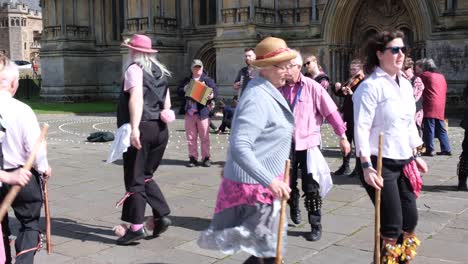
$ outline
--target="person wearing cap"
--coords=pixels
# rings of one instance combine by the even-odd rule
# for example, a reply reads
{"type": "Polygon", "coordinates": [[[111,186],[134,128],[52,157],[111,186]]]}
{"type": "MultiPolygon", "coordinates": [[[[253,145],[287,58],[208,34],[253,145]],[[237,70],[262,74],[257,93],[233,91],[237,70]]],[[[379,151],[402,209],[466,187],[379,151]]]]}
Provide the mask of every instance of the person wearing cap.
{"type": "MultiPolygon", "coordinates": [[[[26,263],[33,263],[35,254],[41,247],[42,243],[39,223],[43,201],[41,179],[51,176],[51,169],[48,162],[45,144],[42,145],[36,155],[36,159],[30,172],[21,169],[26,163],[41,132],[37,118],[31,108],[13,97],[17,91],[19,80],[19,71],[16,65],[2,54],[0,55],[0,143],[3,160],[3,168],[4,172],[0,173],[0,179],[2,183],[0,189],[0,201],[5,198],[12,186],[19,185],[23,187],[16,197],[12,204],[15,215],[20,224],[15,244],[15,263],[21,264],[26,263]],[[13,172],[15,178],[9,178],[5,172],[13,172]]],[[[10,231],[8,227],[8,214],[3,218],[2,227],[6,259],[6,263],[12,262],[9,239],[10,231]]]]}
{"type": "MultiPolygon", "coordinates": [[[[287,102],[278,89],[285,84],[287,71],[291,66],[290,62],[297,54],[290,50],[284,40],[272,37],[267,37],[256,46],[255,51],[257,58],[251,63],[259,69],[259,76],[251,80],[246,87],[236,109],[233,120],[227,159],[224,167],[213,218],[209,228],[202,232],[198,240],[198,245],[202,248],[220,251],[227,254],[233,254],[238,251],[242,250],[252,255],[243,263],[274,263],[276,254],[277,236],[279,224],[279,199],[289,198],[290,189],[288,184],[283,182],[285,163],[289,156],[294,122],[294,117],[287,102]]],[[[285,223],[284,236],[286,236],[287,223],[285,223]]]]}
{"type": "Polygon", "coordinates": [[[207,167],[211,167],[210,142],[209,131],[210,117],[209,119],[210,111],[209,107],[211,101],[215,99],[218,93],[218,89],[213,80],[207,74],[204,70],[202,61],[198,59],[194,59],[191,64],[191,74],[182,81],[178,88],[178,94],[186,99],[185,106],[185,129],[189,155],[189,162],[187,163],[187,167],[193,167],[198,166],[198,149],[197,138],[200,137],[201,144],[202,166],[207,167]],[[188,85],[192,79],[198,81],[202,82],[209,87],[213,89],[213,93],[210,96],[205,106],[189,98],[185,98],[185,92],[188,87],[188,85]]]}
{"type": "Polygon", "coordinates": [[[346,155],[350,152],[350,145],[345,134],[346,130],[346,126],[341,117],[337,107],[325,89],[317,82],[312,79],[301,74],[301,70],[303,62],[301,54],[294,50],[297,54],[296,58],[291,61],[292,66],[288,72],[286,85],[282,87],[281,92],[288,102],[294,114],[295,120],[295,125],[291,153],[292,160],[290,186],[292,190],[291,197],[289,201],[292,221],[298,225],[301,221],[300,217],[299,202],[300,194],[297,186],[298,172],[299,168],[301,172],[302,188],[305,197],[304,201],[305,207],[308,213],[308,218],[311,228],[311,232],[306,235],[306,239],[310,241],[316,241],[320,239],[322,227],[321,222],[321,213],[322,199],[333,186],[329,168],[319,148],[320,142],[320,129],[322,124],[325,119],[331,124],[337,137],[339,137],[339,144],[342,152],[346,155]]]}
{"type": "Polygon", "coordinates": [[[167,123],[174,119],[174,113],[170,110],[171,104],[167,78],[172,75],[165,66],[156,59],[157,50],[152,49],[151,39],[147,36],[135,34],[130,41],[123,44],[129,51],[128,66],[124,74],[118,105],[117,118],[117,127],[121,128],[130,127],[130,147],[123,153],[124,173],[124,178],[126,193],[124,197],[117,205],[123,204],[121,220],[131,223],[130,227],[123,236],[117,239],[117,245],[128,245],[142,238],[153,238],[158,236],[167,229],[171,222],[167,216],[170,214],[170,209],[159,186],[152,178],[162,159],[169,137],[167,123]],[[154,219],[154,228],[152,236],[143,228],[145,208],[147,203],[151,206],[154,219]]]}

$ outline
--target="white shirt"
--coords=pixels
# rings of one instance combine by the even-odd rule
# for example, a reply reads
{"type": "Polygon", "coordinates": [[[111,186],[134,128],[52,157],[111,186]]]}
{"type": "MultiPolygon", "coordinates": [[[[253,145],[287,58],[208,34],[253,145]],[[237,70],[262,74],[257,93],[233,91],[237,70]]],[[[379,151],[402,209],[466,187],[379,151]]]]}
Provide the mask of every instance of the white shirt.
{"type": "MultiPolygon", "coordinates": [[[[40,128],[36,116],[29,106],[13,98],[9,92],[3,89],[0,93],[0,114],[5,124],[6,133],[3,139],[2,148],[4,159],[4,169],[13,169],[25,165],[27,159],[40,135],[40,128]]],[[[33,166],[38,172],[42,173],[46,172],[48,165],[45,144],[43,144],[36,155],[36,160],[33,166]]]]}
{"type": "Polygon", "coordinates": [[[418,134],[415,121],[415,103],[413,93],[413,89],[409,81],[402,77],[400,73],[397,74],[399,84],[378,66],[377,68],[364,82],[360,84],[353,96],[354,108],[354,129],[355,135],[356,155],[368,157],[372,155],[378,156],[378,139],[380,131],[384,133],[382,151],[383,157],[391,159],[409,159],[413,154],[413,149],[419,146],[423,143],[418,134]]]}

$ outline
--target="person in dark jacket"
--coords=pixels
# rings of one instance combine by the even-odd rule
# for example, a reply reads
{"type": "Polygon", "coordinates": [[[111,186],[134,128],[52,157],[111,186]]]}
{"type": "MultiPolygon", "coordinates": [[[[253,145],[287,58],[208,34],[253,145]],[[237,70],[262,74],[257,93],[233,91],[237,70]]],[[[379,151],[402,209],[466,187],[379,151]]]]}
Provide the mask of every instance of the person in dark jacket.
{"type": "Polygon", "coordinates": [[[198,166],[198,152],[197,137],[199,137],[201,142],[202,165],[205,167],[211,167],[210,152],[209,123],[210,117],[209,119],[210,110],[208,106],[216,97],[218,93],[218,89],[215,84],[215,83],[203,70],[203,64],[201,60],[196,59],[192,61],[191,68],[191,75],[183,80],[177,89],[179,96],[183,97],[186,99],[185,108],[185,128],[189,154],[189,162],[187,163],[187,167],[193,167],[198,166]],[[190,98],[185,98],[185,94],[188,85],[192,79],[202,82],[209,87],[213,89],[213,93],[210,95],[206,105],[203,105],[191,99],[190,98]]]}
{"type": "MultiPolygon", "coordinates": [[[[364,78],[363,65],[360,59],[356,59],[351,61],[349,69],[350,77],[349,81],[343,84],[339,83],[340,82],[335,83],[335,89],[334,94],[340,97],[344,97],[343,105],[341,111],[343,115],[343,119],[346,123],[346,136],[351,146],[354,140],[354,130],[353,107],[353,103],[352,98],[354,93],[364,78]]],[[[343,162],[339,169],[333,173],[336,175],[346,175],[352,177],[356,175],[355,169],[351,170],[350,165],[351,156],[351,152],[343,157],[343,162]]]]}
{"type": "Polygon", "coordinates": [[[130,65],[124,73],[117,114],[117,126],[121,129],[130,126],[130,141],[131,145],[123,155],[124,178],[126,194],[117,205],[123,204],[121,220],[132,223],[123,236],[117,239],[117,245],[128,245],[143,238],[154,238],[159,236],[162,232],[166,231],[171,222],[167,216],[170,214],[170,209],[159,186],[152,178],[161,161],[167,145],[169,136],[168,128],[164,117],[171,105],[167,77],[171,75],[167,68],[156,59],[155,54],[157,50],[152,49],[151,39],[147,36],[135,34],[130,41],[123,44],[130,50],[130,65]],[[146,203],[151,206],[154,218],[154,229],[152,235],[148,235],[143,225],[146,203]]]}
{"type": "Polygon", "coordinates": [[[465,104],[464,116],[460,126],[465,130],[464,134],[464,138],[462,144],[462,152],[459,159],[458,170],[458,191],[468,191],[467,183],[468,173],[468,82],[463,93],[463,97],[465,104]]]}
{"type": "Polygon", "coordinates": [[[223,114],[223,117],[222,122],[217,131],[218,134],[223,133],[225,132],[226,128],[232,129],[231,128],[232,121],[234,114],[236,105],[237,105],[238,96],[234,96],[232,101],[233,101],[231,106],[227,105],[222,101],[220,101],[219,105],[222,110],[223,114]]]}

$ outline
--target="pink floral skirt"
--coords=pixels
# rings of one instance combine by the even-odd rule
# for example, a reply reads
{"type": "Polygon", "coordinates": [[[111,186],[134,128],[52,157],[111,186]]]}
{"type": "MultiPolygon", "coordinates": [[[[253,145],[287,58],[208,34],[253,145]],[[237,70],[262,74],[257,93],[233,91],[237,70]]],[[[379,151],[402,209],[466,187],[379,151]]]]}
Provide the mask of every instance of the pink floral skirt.
{"type": "Polygon", "coordinates": [[[219,213],[221,211],[225,209],[230,208],[241,205],[254,205],[258,203],[267,204],[272,204],[274,199],[274,198],[271,192],[268,188],[264,187],[260,184],[249,184],[238,182],[236,182],[226,178],[223,178],[222,182],[219,189],[216,204],[215,213],[219,213]]]}

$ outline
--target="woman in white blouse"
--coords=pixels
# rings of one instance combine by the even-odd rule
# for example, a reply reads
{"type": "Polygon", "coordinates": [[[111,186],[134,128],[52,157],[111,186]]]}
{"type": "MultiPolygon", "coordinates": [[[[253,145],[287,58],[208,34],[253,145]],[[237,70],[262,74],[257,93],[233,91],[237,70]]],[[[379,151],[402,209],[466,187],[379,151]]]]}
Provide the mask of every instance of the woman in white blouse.
{"type": "MultiPolygon", "coordinates": [[[[385,249],[390,245],[394,246],[398,243],[402,243],[403,249],[408,252],[415,249],[419,242],[416,238],[414,232],[418,218],[416,202],[417,190],[412,185],[409,178],[405,176],[404,169],[412,160],[417,147],[421,145],[422,141],[418,134],[414,119],[415,113],[415,104],[412,87],[409,81],[402,76],[400,72],[404,63],[406,47],[403,41],[404,37],[401,31],[377,33],[374,38],[369,41],[366,48],[367,61],[365,67],[368,78],[362,83],[353,96],[356,145],[356,155],[359,157],[357,167],[361,166],[362,170],[359,170],[363,184],[373,202],[376,189],[381,189],[381,236],[383,240],[382,264],[397,260],[408,261],[413,258],[414,254],[401,254],[393,252],[387,256],[385,249]],[[377,177],[376,169],[378,150],[378,137],[382,131],[384,135],[382,150],[383,158],[382,178],[377,177]]],[[[422,168],[427,168],[425,164],[421,159],[417,158],[422,168]]]]}

